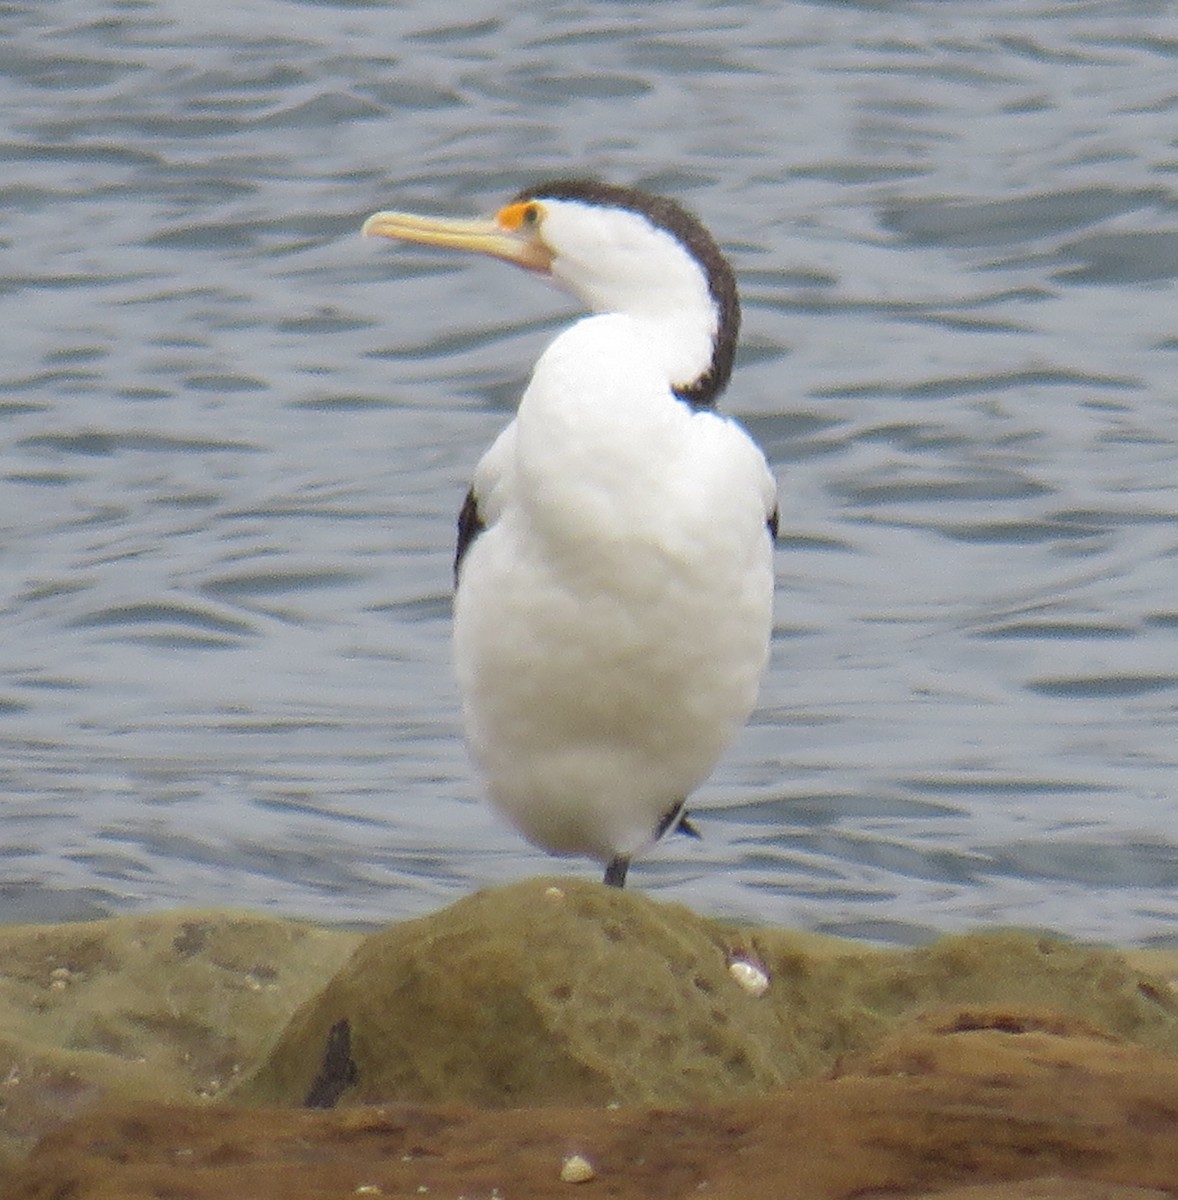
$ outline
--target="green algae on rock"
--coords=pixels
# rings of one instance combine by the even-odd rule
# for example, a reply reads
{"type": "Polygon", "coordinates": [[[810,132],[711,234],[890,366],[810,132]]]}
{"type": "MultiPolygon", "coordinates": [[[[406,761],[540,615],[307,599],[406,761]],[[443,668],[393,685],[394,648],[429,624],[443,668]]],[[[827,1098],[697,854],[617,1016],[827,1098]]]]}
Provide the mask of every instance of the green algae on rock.
{"type": "Polygon", "coordinates": [[[107,1096],[175,1102],[199,1102],[215,1096],[240,1072],[253,1066],[298,1004],[322,987],[359,942],[359,936],[277,919],[232,912],[188,911],[49,926],[0,926],[0,1155],[12,1158],[44,1132],[107,1096]]]}
{"type": "Polygon", "coordinates": [[[754,1095],[827,1069],[843,1054],[865,1049],[919,1012],[948,1005],[995,1005],[1070,1015],[1097,1029],[1178,1055],[1178,1002],[1165,982],[1134,971],[1118,953],[1008,931],[950,937],[918,950],[890,951],[788,931],[729,927],[641,895],[578,880],[540,879],[472,895],[436,914],[370,935],[325,989],[297,1010],[266,1061],[231,1092],[233,1103],[299,1105],[315,1092],[332,1037],[348,1036],[329,1093],[345,1105],[393,1101],[462,1102],[486,1106],[623,1103],[684,1104],[754,1095]],[[733,959],[759,963],[771,980],[763,995],[748,992],[727,969],[733,959]]]}
{"type": "Polygon", "coordinates": [[[1131,966],[1121,954],[1006,931],[945,938],[922,949],[895,951],[797,932],[724,925],[647,897],[577,880],[535,880],[476,894],[427,917],[364,936],[232,912],[188,912],[42,927],[0,927],[0,1176],[36,1139],[79,1114],[127,1102],[206,1106],[212,1102],[323,1106],[393,1100],[465,1102],[488,1106],[624,1103],[685,1106],[763,1094],[783,1083],[820,1075],[849,1054],[866,1053],[919,1014],[995,1009],[1028,1026],[1047,1028],[1061,1014],[1097,1032],[1178,1055],[1178,1006],[1168,982],[1131,966]],[[747,990],[729,969],[741,961],[770,981],[763,993],[747,990]]]}
{"type": "MultiPolygon", "coordinates": [[[[738,1079],[744,1092],[760,1092],[780,1081],[780,1069],[763,1047],[791,1040],[772,1012],[740,988],[727,972],[727,931],[680,908],[578,880],[535,880],[473,895],[441,912],[371,935],[320,996],[300,1008],[262,1069],[233,1091],[234,1103],[297,1104],[305,1098],[320,1069],[331,1029],[342,1019],[349,1023],[358,1083],[343,1096],[347,1104],[386,1098],[465,1101],[485,1105],[698,1099],[730,1093],[738,1079]]],[[[800,1043],[791,1047],[793,1057],[815,1070],[821,1063],[800,1043]]]]}

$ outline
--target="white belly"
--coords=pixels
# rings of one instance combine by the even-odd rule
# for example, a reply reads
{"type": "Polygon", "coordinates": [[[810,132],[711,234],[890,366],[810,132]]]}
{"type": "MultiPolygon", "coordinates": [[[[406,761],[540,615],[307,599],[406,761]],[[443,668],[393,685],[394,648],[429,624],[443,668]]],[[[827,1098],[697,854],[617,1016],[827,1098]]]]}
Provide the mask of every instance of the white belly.
{"type": "Polygon", "coordinates": [[[485,777],[491,799],[527,838],[553,852],[586,854],[602,860],[637,851],[652,840],[661,820],[702,781],[753,707],[766,656],[771,616],[772,576],[767,532],[760,562],[742,562],[739,570],[665,570],[636,547],[618,553],[611,564],[627,582],[603,587],[601,574],[589,573],[580,581],[561,576],[507,520],[485,533],[471,550],[455,606],[455,652],[470,747],[485,777]]]}

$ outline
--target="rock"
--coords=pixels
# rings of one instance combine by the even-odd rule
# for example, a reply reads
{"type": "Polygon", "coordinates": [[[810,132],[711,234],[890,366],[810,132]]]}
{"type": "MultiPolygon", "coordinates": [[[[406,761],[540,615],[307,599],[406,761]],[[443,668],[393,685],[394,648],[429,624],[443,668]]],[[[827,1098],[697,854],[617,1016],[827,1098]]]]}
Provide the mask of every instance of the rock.
{"type": "Polygon", "coordinates": [[[1178,1191],[1178,1061],[1061,1017],[1045,1019],[975,1008],[945,1010],[937,1017],[907,1024],[870,1052],[849,1058],[830,1076],[721,1105],[500,1109],[402,1104],[318,1111],[120,1104],[91,1114],[47,1137],[9,1183],[8,1200],[144,1200],[181,1195],[187,1200],[316,1200],[351,1195],[536,1198],[576,1195],[657,1200],[708,1194],[734,1200],[841,1200],[870,1196],[982,1200],[1145,1200],[1178,1191]],[[562,1164],[575,1154],[592,1164],[594,1178],[574,1188],[560,1179],[562,1164]]]}
{"type": "Polygon", "coordinates": [[[1129,1200],[1133,1189],[1178,1189],[1178,1003],[1166,978],[1141,967],[1175,965],[1008,931],[950,937],[918,950],[886,950],[789,931],[727,926],[641,895],[574,880],[537,880],[477,894],[430,916],[363,937],[234,913],[186,913],[0,932],[0,1132],[10,1151],[0,1162],[0,1195],[79,1200],[422,1194],[420,1187],[451,1196],[679,1196],[703,1189],[727,1196],[913,1195],[984,1186],[958,1200],[1038,1195],[1053,1200],[1129,1200]],[[565,1162],[580,1157],[594,1174],[578,1186],[560,1179],[565,1162]],[[17,1156],[41,1138],[23,1166],[17,1156]]]}
{"type": "Polygon", "coordinates": [[[473,895],[429,917],[397,925],[368,937],[328,986],[298,1009],[264,1064],[232,1092],[233,1103],[291,1106],[330,1092],[333,1103],[462,1102],[486,1106],[565,1104],[689,1104],[755,1095],[829,1068],[840,1055],[870,1046],[921,1010],[944,1005],[999,1005],[1082,1018],[1094,1028],[1178,1055],[1178,1003],[1164,980],[1142,975],[1116,953],[1008,931],[947,938],[923,949],[893,952],[787,931],[732,928],[642,895],[582,881],[540,879],[473,895]],[[768,987],[749,990],[728,969],[743,961],[768,978],[768,987]]]}
{"type": "Polygon", "coordinates": [[[358,935],[239,913],[192,911],[42,927],[0,927],[0,1162],[15,1160],[39,1135],[108,1096],[192,1103],[218,1095],[243,1069],[252,1067],[297,1006],[326,982],[359,942],[358,935]]]}

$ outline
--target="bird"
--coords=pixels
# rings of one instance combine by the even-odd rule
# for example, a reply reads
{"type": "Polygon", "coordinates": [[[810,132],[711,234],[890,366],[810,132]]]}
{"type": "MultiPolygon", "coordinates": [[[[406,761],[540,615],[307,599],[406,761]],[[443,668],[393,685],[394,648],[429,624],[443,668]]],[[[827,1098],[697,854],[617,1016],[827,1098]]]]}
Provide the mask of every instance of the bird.
{"type": "Polygon", "coordinates": [[[491,802],[528,841],[558,856],[585,856],[605,866],[604,884],[623,888],[631,861],[672,829],[698,836],[684,809],[689,795],[704,781],[754,708],[768,655],[773,616],[777,486],[762,452],[740,424],[715,409],[733,369],[741,311],[734,272],[705,225],[672,198],[593,179],[568,178],[527,186],[488,219],[464,220],[381,211],[365,220],[363,234],[492,256],[545,278],[576,297],[587,311],[543,349],[512,419],[479,461],[460,511],[454,564],[453,653],[468,747],[491,802]]]}

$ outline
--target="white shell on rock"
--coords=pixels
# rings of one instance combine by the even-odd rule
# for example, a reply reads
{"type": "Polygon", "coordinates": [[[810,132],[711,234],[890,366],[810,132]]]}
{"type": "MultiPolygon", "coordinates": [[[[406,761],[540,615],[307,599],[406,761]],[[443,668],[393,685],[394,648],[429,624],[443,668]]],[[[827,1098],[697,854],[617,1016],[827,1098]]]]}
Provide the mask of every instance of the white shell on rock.
{"type": "Polygon", "coordinates": [[[577,1153],[564,1158],[559,1176],[564,1183],[581,1183],[591,1181],[595,1176],[594,1169],[587,1159],[577,1153]]]}
{"type": "Polygon", "coordinates": [[[761,967],[751,962],[739,958],[729,963],[728,969],[731,976],[740,987],[754,997],[763,996],[769,987],[771,981],[766,971],[761,967]]]}

